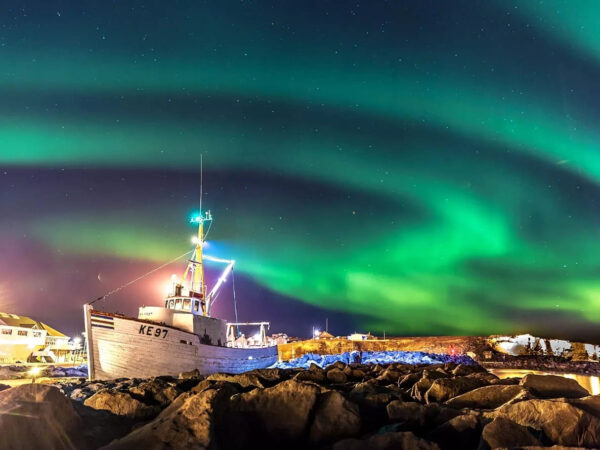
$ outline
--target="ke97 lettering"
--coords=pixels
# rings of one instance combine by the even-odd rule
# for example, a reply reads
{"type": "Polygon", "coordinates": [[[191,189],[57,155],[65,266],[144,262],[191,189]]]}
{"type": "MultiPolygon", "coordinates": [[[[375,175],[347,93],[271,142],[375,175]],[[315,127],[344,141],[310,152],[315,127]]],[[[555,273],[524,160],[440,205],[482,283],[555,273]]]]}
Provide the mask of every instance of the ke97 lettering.
{"type": "Polygon", "coordinates": [[[150,336],[166,338],[166,337],[168,333],[168,329],[157,327],[146,325],[141,325],[139,330],[139,334],[150,336]]]}

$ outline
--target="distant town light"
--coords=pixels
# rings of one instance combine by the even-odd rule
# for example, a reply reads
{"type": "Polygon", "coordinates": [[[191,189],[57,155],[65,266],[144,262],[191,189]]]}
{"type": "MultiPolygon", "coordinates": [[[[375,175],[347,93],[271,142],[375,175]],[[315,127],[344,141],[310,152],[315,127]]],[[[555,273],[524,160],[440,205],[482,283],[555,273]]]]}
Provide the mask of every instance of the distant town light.
{"type": "Polygon", "coordinates": [[[39,367],[33,367],[29,370],[29,374],[33,377],[37,377],[40,373],[41,371],[39,367]]]}

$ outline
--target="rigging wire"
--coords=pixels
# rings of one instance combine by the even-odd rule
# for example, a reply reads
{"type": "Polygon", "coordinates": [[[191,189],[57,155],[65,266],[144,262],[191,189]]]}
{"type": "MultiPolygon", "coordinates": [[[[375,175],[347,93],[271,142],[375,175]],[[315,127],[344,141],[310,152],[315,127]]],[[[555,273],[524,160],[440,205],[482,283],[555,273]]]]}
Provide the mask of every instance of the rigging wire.
{"type": "Polygon", "coordinates": [[[146,273],[132,280],[117,288],[110,291],[104,295],[88,303],[90,305],[91,305],[100,300],[106,299],[109,296],[133,284],[138,281],[171,264],[193,252],[195,250],[191,250],[166,263],[162,264],[161,266],[157,267],[146,273]]]}
{"type": "Polygon", "coordinates": [[[200,169],[201,173],[200,174],[200,190],[199,209],[199,214],[201,218],[202,216],[202,205],[203,185],[203,156],[201,153],[200,158],[201,167],[200,169]]]}
{"type": "Polygon", "coordinates": [[[208,227],[206,232],[204,234],[204,240],[206,240],[206,238],[208,235],[210,231],[212,225],[212,221],[211,219],[208,223],[208,227]]]}

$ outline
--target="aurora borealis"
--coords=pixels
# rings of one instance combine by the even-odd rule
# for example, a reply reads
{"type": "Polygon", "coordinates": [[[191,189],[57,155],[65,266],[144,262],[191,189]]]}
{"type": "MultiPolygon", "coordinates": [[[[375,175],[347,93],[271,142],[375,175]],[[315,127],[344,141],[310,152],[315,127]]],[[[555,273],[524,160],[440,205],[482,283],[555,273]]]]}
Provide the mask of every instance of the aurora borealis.
{"type": "MultiPolygon", "coordinates": [[[[204,160],[204,203],[216,216],[207,253],[236,260],[236,288],[244,320],[271,319],[274,330],[306,335],[327,316],[334,334],[358,330],[401,335],[488,334],[521,332],[600,341],[600,210],[600,47],[598,43],[600,8],[593,0],[499,1],[456,1],[367,2],[109,2],[6,2],[0,20],[0,311],[31,315],[69,333],[81,331],[81,304],[190,249],[193,228],[185,222],[198,204],[200,153],[204,160]]],[[[170,274],[184,269],[180,263],[110,298],[101,307],[133,313],[141,303],[159,303],[170,274]]],[[[215,311],[231,318],[231,293],[225,289],[215,311]]]]}

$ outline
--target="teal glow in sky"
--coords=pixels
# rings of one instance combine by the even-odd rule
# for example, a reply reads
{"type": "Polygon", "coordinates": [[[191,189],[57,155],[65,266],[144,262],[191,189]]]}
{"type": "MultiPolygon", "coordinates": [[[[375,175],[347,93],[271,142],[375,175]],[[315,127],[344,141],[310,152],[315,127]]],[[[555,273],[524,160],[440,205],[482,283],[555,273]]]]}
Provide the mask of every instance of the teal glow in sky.
{"type": "MultiPolygon", "coordinates": [[[[236,269],[250,297],[297,335],[325,317],[340,317],[338,334],[358,329],[399,334],[484,334],[524,332],[598,340],[600,289],[600,127],[599,59],[596,20],[600,12],[593,1],[548,0],[531,2],[440,2],[435,9],[420,2],[349,4],[318,2],[179,2],[121,3],[101,8],[88,1],[8,8],[0,18],[0,207],[5,213],[0,225],[0,238],[10,250],[0,257],[0,269],[14,290],[3,290],[0,299],[13,308],[34,292],[61,293],[42,313],[52,322],[57,305],[66,304],[75,318],[82,298],[97,296],[117,283],[186,251],[191,231],[186,221],[197,202],[200,153],[205,156],[205,203],[215,215],[213,252],[238,261],[236,269]],[[37,288],[22,286],[32,273],[37,288]]],[[[156,280],[119,298],[129,306],[154,297],[156,280]]],[[[32,315],[35,303],[27,299],[22,308],[32,315]]]]}

